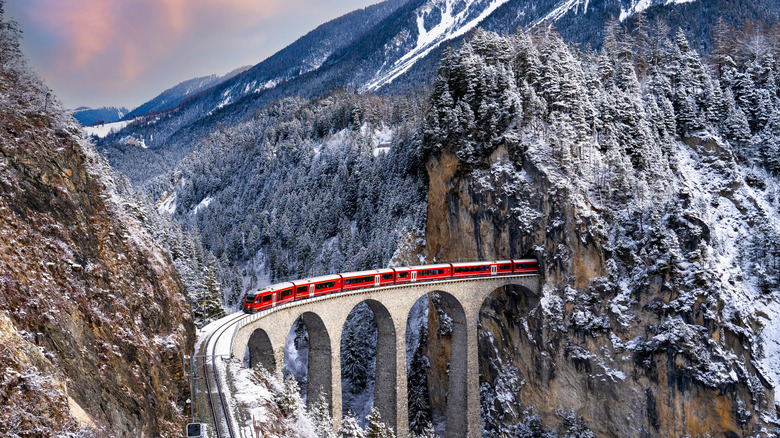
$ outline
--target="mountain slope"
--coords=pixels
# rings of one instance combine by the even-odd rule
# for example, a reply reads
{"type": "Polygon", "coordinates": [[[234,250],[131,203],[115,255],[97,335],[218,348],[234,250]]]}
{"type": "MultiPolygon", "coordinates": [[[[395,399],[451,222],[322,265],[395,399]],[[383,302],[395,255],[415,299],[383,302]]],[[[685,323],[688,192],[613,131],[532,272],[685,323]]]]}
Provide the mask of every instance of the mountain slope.
{"type": "Polygon", "coordinates": [[[129,111],[127,108],[105,107],[94,109],[86,107],[80,107],[73,111],[73,117],[85,126],[89,126],[97,122],[104,123],[112,123],[121,120],[129,111]]]}
{"type": "Polygon", "coordinates": [[[504,34],[513,33],[518,27],[541,29],[553,25],[568,42],[600,47],[605,24],[613,17],[631,25],[639,12],[644,12],[649,23],[659,19],[667,21],[671,28],[682,27],[696,46],[705,49],[716,21],[722,16],[728,24],[741,26],[745,20],[760,18],[768,24],[776,23],[780,14],[780,5],[770,0],[760,0],[748,3],[735,0],[696,0],[688,2],[613,0],[537,0],[530,2],[523,0],[393,0],[351,13],[321,26],[273,56],[245,72],[205,92],[192,97],[178,106],[143,123],[129,126],[125,131],[101,141],[101,149],[106,152],[111,163],[130,176],[135,184],[146,182],[163,170],[173,168],[200,140],[223,124],[232,125],[251,116],[256,108],[263,107],[276,99],[292,96],[314,98],[341,87],[383,93],[402,93],[429,85],[445,47],[459,45],[462,38],[476,26],[504,34]],[[126,141],[148,145],[151,150],[143,152],[126,146],[126,141]]]}
{"type": "MultiPolygon", "coordinates": [[[[780,269],[780,209],[777,153],[780,137],[777,82],[773,80],[779,43],[759,59],[742,56],[749,46],[731,52],[741,61],[713,74],[679,31],[673,40],[660,39],[645,50],[626,34],[611,36],[597,55],[581,57],[556,34],[500,36],[478,31],[459,51],[445,57],[435,83],[423,139],[429,182],[426,240],[428,257],[443,261],[538,257],[542,268],[543,291],[539,296],[521,288],[495,291],[481,311],[480,352],[481,397],[485,436],[648,436],[776,436],[780,431],[780,269]],[[770,100],[765,104],[750,103],[747,93],[770,100]],[[743,88],[749,76],[754,85],[750,90],[743,88]]],[[[446,362],[430,356],[434,372],[446,375],[446,362]]]]}
{"type": "Polygon", "coordinates": [[[189,395],[189,384],[182,370],[183,355],[192,350],[195,332],[182,284],[168,254],[157,246],[143,223],[136,205],[118,196],[110,167],[81,136],[78,125],[56,105],[42,105],[48,88],[27,67],[20,52],[14,24],[4,20],[0,1],[0,224],[0,399],[0,436],[147,436],[180,437],[184,403],[189,395]]]}
{"type": "Polygon", "coordinates": [[[178,105],[182,100],[195,95],[211,87],[213,87],[234,77],[250,68],[246,66],[234,70],[223,76],[212,75],[208,76],[191,79],[183,82],[163,92],[154,98],[129,112],[125,111],[126,115],[122,119],[129,120],[152,113],[164,110],[178,105]]]}

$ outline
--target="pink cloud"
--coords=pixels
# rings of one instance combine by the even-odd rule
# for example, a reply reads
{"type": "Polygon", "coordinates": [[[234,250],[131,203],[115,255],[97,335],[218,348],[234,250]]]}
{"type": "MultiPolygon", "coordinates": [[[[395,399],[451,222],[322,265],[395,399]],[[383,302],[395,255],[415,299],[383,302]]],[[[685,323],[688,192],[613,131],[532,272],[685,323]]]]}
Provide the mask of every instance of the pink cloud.
{"type": "Polygon", "coordinates": [[[55,74],[64,77],[74,76],[74,81],[90,80],[94,86],[107,90],[120,88],[142,77],[152,67],[184,46],[196,43],[205,36],[239,32],[300,5],[302,0],[49,0],[24,0],[30,16],[57,38],[57,45],[50,55],[51,68],[55,74]]]}

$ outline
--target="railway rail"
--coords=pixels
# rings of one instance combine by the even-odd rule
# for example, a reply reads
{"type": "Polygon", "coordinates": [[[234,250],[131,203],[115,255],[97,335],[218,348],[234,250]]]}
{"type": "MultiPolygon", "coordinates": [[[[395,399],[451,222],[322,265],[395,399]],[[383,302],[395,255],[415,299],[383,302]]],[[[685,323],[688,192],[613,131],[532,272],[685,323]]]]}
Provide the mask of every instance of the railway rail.
{"type": "Polygon", "coordinates": [[[204,343],[202,358],[202,365],[206,397],[212,421],[215,438],[238,438],[233,429],[233,425],[225,398],[217,365],[217,358],[222,356],[216,354],[216,350],[221,338],[243,315],[236,313],[233,317],[223,323],[215,330],[210,334],[204,343]],[[209,372],[209,364],[211,367],[211,372],[209,372]],[[213,383],[209,381],[213,379],[213,383]],[[220,421],[221,418],[224,422],[220,421]]]}

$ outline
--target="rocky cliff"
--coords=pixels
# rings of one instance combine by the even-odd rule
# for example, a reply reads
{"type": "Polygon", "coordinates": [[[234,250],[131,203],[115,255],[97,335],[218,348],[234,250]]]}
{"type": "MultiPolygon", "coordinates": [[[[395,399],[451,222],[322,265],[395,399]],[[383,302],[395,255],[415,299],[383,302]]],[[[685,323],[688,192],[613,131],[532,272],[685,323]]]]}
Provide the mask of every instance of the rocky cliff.
{"type": "Polygon", "coordinates": [[[168,256],[153,241],[142,223],[143,214],[129,201],[117,197],[111,172],[81,135],[75,121],[64,115],[45,87],[24,65],[12,28],[0,19],[3,31],[0,38],[0,213],[0,367],[0,436],[50,436],[79,431],[80,435],[139,437],[180,436],[184,420],[182,410],[190,387],[182,372],[182,356],[193,348],[194,328],[184,296],[184,288],[168,256]]]}
{"type": "MultiPolygon", "coordinates": [[[[488,433],[512,427],[520,434],[538,421],[549,429],[563,432],[579,419],[597,436],[745,436],[771,432],[777,414],[772,387],[760,370],[763,356],[758,336],[764,325],[759,314],[723,311],[741,305],[733,297],[713,290],[712,279],[723,274],[701,262],[712,255],[713,236],[706,222],[691,211],[691,194],[682,190],[672,202],[682,207],[678,213],[652,225],[641,216],[659,215],[651,211],[624,212],[625,217],[605,221],[606,212],[575,198],[578,189],[554,180],[529,153],[520,164],[512,160],[503,147],[496,150],[481,169],[466,170],[453,153],[444,150],[428,160],[430,183],[427,233],[429,257],[441,261],[507,259],[534,256],[541,261],[544,295],[536,296],[515,289],[497,290],[485,304],[480,323],[480,371],[483,382],[482,404],[488,433]],[[711,288],[691,297],[679,281],[667,257],[643,246],[655,245],[653,234],[668,229],[676,242],[664,251],[685,254],[684,258],[671,263],[700,265],[692,274],[701,285],[711,288]],[[632,247],[616,239],[617,232],[633,236],[632,247]],[[650,267],[640,280],[634,276],[637,265],[650,267]]],[[[429,347],[434,375],[441,348],[429,347]]],[[[436,312],[431,312],[431,334],[437,331],[436,312]]]]}
{"type": "MultiPolygon", "coordinates": [[[[428,259],[442,262],[537,257],[544,291],[538,296],[517,288],[496,291],[484,303],[480,321],[480,362],[482,411],[486,436],[777,436],[780,404],[776,398],[780,296],[774,280],[774,254],[778,252],[778,180],[754,154],[776,141],[769,134],[756,134],[750,149],[734,138],[717,118],[704,120],[707,107],[681,104],[689,92],[729,105],[731,92],[688,87],[688,68],[707,74],[681,33],[664,47],[666,70],[647,73],[640,82],[631,59],[614,55],[607,46],[600,54],[576,54],[565,47],[555,35],[516,36],[505,40],[480,32],[459,52],[445,55],[431,100],[432,110],[426,128],[429,192],[426,236],[428,259]],[[672,88],[654,87],[667,80],[672,88]]],[[[447,373],[437,356],[441,348],[429,346],[433,374],[447,373]]],[[[436,343],[437,312],[432,312],[429,342],[436,343]]]]}

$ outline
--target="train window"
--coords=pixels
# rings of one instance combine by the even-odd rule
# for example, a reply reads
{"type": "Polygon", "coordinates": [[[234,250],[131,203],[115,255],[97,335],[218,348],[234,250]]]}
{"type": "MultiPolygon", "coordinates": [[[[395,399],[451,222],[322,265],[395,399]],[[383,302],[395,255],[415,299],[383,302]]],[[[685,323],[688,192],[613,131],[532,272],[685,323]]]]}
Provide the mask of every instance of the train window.
{"type": "Polygon", "coordinates": [[[382,277],[383,280],[392,280],[393,276],[393,274],[391,273],[386,273],[388,274],[383,274],[382,277]]]}
{"type": "Polygon", "coordinates": [[[254,303],[255,300],[257,295],[251,294],[252,295],[248,294],[245,297],[245,302],[248,303],[254,303]]]}
{"type": "Polygon", "coordinates": [[[281,292],[281,300],[283,300],[293,295],[293,290],[291,289],[287,289],[282,291],[281,292]]]}
{"type": "Polygon", "coordinates": [[[269,302],[272,300],[272,295],[268,294],[270,295],[267,295],[262,298],[262,302],[264,303],[269,302]]]}
{"type": "Polygon", "coordinates": [[[408,278],[409,274],[408,272],[402,272],[398,273],[398,278],[408,278]]]}
{"type": "Polygon", "coordinates": [[[505,265],[499,265],[499,269],[502,270],[506,270],[511,269],[511,265],[507,264],[505,265]]]}
{"type": "Polygon", "coordinates": [[[490,271],[490,267],[489,265],[487,266],[477,266],[459,267],[455,267],[454,269],[455,273],[460,273],[481,272],[485,272],[490,271]]]}
{"type": "Polygon", "coordinates": [[[335,281],[331,281],[329,282],[319,283],[315,285],[315,290],[320,290],[328,288],[335,286],[335,281]]]}
{"type": "Polygon", "coordinates": [[[345,279],[344,284],[349,285],[361,283],[371,282],[373,281],[373,277],[361,277],[357,278],[353,278],[345,279]]]}
{"type": "Polygon", "coordinates": [[[307,286],[299,286],[297,289],[297,293],[300,294],[306,293],[307,291],[307,286]]]}
{"type": "Polygon", "coordinates": [[[420,276],[439,275],[443,274],[445,270],[441,269],[430,269],[432,270],[428,270],[420,271],[418,275],[420,276]]]}

